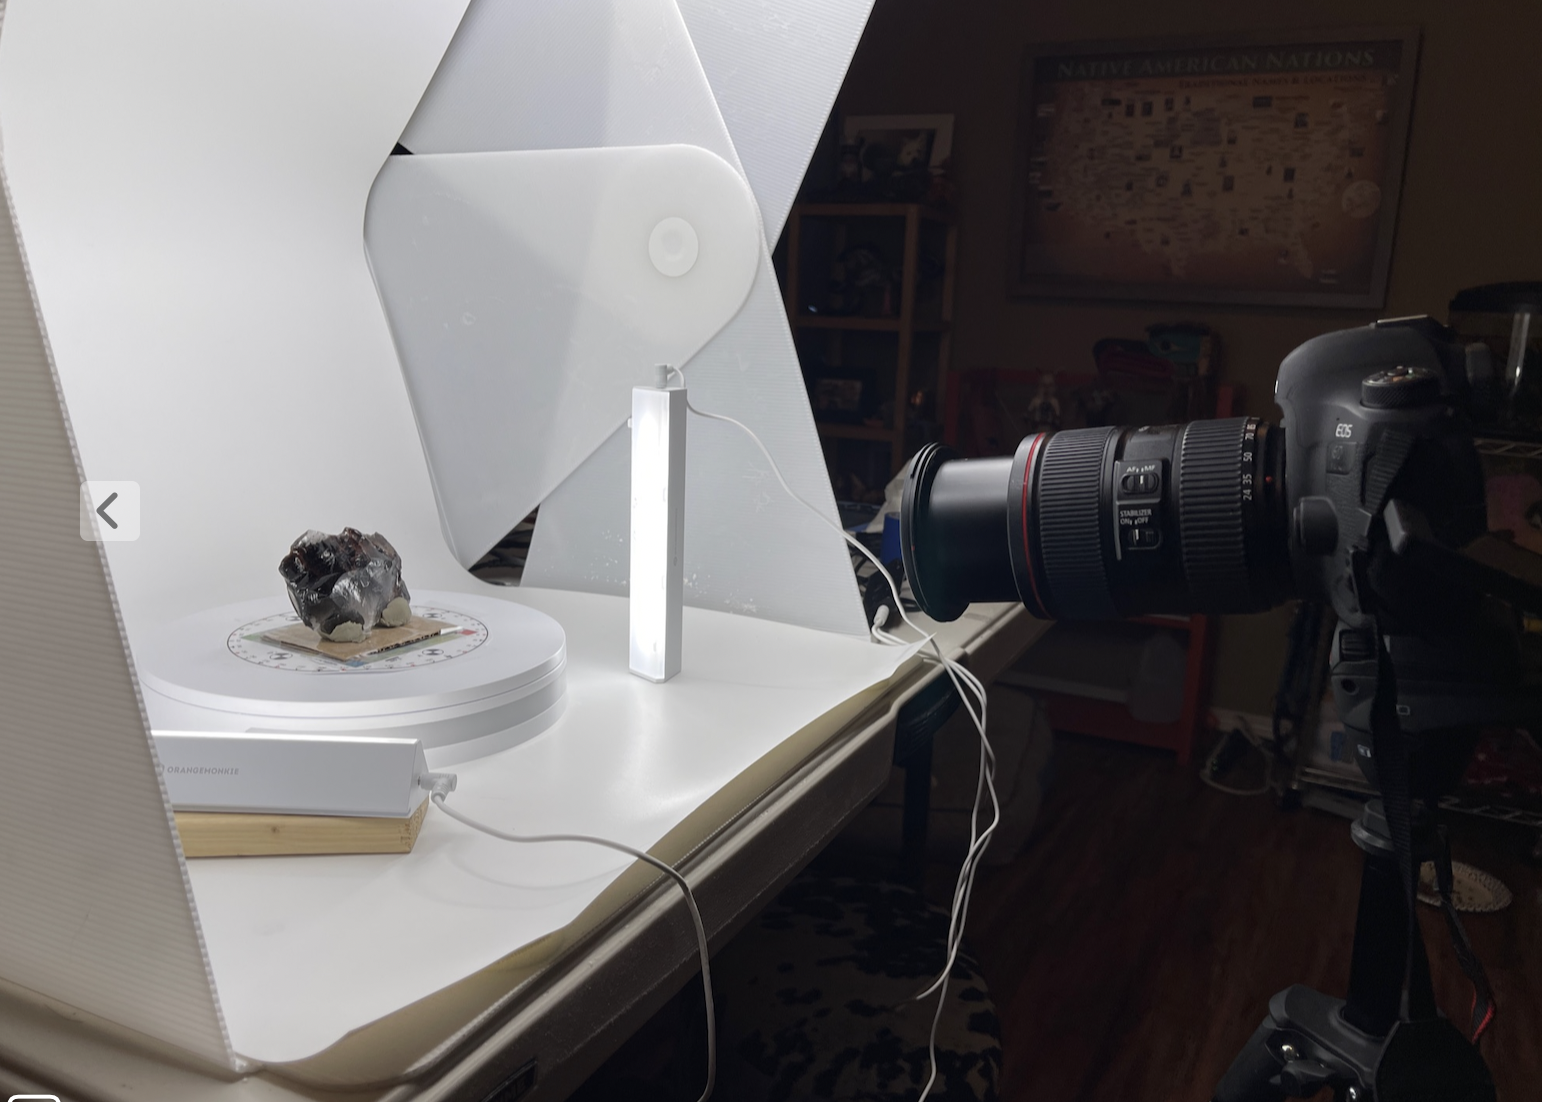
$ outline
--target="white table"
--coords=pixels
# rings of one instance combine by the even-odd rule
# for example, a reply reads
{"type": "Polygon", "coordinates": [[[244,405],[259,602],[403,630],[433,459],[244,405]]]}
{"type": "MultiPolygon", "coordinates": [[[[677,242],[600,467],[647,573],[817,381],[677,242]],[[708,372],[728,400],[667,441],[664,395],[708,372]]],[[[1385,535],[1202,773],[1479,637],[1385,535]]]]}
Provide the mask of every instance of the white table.
{"type": "MultiPolygon", "coordinates": [[[[467,1007],[481,1012],[434,1050],[415,1059],[404,1080],[349,1094],[361,1101],[561,1099],[696,973],[696,945],[679,891],[642,865],[622,876],[575,924],[585,931],[561,952],[532,965],[503,962],[372,1025],[337,1047],[360,1043],[384,1050],[410,1046],[438,1021],[468,1019],[467,1007]]],[[[685,853],[679,864],[695,888],[714,948],[726,943],[887,783],[892,765],[895,716],[904,702],[940,671],[916,658],[882,689],[859,694],[792,741],[813,748],[753,791],[725,789],[705,805],[711,825],[692,842],[669,837],[655,850],[668,858],[671,839],[685,853]]],[[[313,1099],[321,1092],[272,1070],[226,1082],[65,1017],[47,1013],[0,991],[0,1093],[55,1093],[64,1098],[228,1102],[313,1099]]],[[[977,606],[953,624],[935,625],[943,647],[989,683],[1048,628],[1016,605],[977,606]]],[[[308,1061],[308,1078],[327,1073],[308,1061]]]]}

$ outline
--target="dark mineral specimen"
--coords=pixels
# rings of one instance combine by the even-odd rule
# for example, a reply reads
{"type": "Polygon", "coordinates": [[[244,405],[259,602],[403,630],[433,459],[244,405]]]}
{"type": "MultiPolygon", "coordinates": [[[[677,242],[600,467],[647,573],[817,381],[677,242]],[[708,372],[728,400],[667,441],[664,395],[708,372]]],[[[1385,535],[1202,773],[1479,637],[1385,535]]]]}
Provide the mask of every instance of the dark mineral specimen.
{"type": "Polygon", "coordinates": [[[410,596],[401,578],[401,557],[380,533],[365,535],[350,527],[334,536],[311,529],[296,540],[278,567],[287,584],[290,601],[301,620],[325,638],[336,642],[360,642],[378,625],[397,628],[411,619],[410,596]]]}

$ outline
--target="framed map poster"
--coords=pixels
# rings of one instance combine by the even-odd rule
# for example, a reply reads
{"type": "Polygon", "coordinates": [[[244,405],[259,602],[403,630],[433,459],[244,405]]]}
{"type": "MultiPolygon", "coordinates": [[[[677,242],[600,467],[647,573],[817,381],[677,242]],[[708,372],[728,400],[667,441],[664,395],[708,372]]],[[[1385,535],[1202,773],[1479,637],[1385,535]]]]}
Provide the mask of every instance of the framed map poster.
{"type": "Polygon", "coordinates": [[[1382,29],[1161,43],[1090,43],[1029,49],[1022,76],[1009,290],[1019,295],[1375,308],[1383,307],[1407,138],[1418,43],[1417,29],[1382,29]]]}

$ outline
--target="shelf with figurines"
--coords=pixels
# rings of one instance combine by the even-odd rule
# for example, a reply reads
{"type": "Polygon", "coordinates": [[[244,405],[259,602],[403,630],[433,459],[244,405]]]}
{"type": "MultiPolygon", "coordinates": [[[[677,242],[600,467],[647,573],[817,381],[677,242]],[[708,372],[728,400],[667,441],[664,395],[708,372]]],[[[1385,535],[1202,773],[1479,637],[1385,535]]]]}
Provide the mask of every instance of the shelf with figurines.
{"type": "MultiPolygon", "coordinates": [[[[826,438],[886,446],[888,475],[898,470],[917,442],[918,406],[935,407],[946,386],[950,354],[956,231],[949,221],[931,218],[916,204],[886,204],[886,217],[874,219],[858,204],[834,208],[794,206],[786,235],[784,295],[820,433],[826,438]]],[[[834,478],[845,464],[841,450],[826,448],[834,478]]]]}
{"type": "Polygon", "coordinates": [[[779,256],[785,302],[833,481],[875,494],[917,446],[938,437],[935,412],[945,391],[951,348],[953,291],[957,244],[951,164],[953,119],[950,115],[844,116],[825,146],[833,156],[818,158],[789,217],[779,256]]]}

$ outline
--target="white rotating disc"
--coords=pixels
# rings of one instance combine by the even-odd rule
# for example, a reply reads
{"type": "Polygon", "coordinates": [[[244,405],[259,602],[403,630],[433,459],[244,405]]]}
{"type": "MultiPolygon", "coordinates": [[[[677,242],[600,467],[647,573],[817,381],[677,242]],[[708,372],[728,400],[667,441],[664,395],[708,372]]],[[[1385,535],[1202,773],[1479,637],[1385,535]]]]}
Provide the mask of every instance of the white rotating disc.
{"type": "Polygon", "coordinates": [[[548,728],[562,713],[565,690],[565,635],[555,620],[531,608],[496,598],[444,592],[415,592],[412,607],[416,614],[455,625],[459,630],[366,659],[343,662],[265,642],[263,633],[298,621],[282,597],[250,601],[196,614],[160,629],[137,654],[151,729],[297,733],[370,734],[421,739],[431,767],[458,763],[515,745],[548,728]]]}

